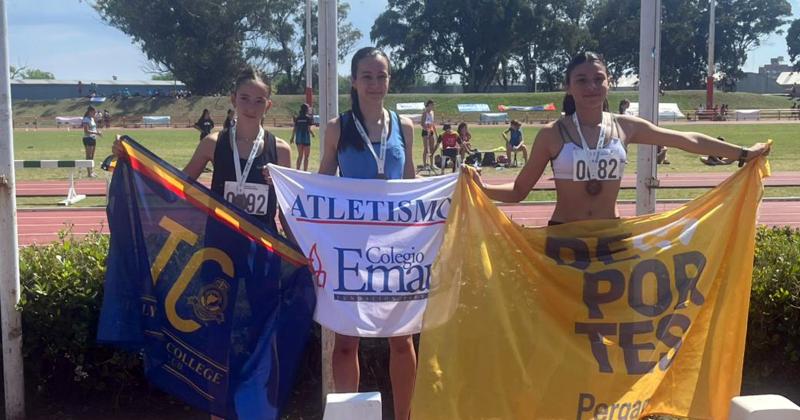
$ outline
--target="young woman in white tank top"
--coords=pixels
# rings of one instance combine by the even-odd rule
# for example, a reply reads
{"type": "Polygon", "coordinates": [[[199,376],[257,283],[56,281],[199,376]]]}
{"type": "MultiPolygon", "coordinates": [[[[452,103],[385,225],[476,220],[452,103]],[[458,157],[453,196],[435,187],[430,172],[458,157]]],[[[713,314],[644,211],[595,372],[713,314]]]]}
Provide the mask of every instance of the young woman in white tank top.
{"type": "Polygon", "coordinates": [[[618,218],[616,203],[624,167],[627,162],[627,144],[640,144],[673,147],[701,155],[721,156],[742,162],[746,162],[769,152],[769,146],[762,142],[746,148],[723,142],[701,133],[683,132],[662,128],[637,117],[622,115],[612,116],[608,111],[607,97],[609,88],[607,66],[596,53],[586,52],[575,56],[567,67],[565,82],[564,117],[540,130],[535,139],[530,158],[513,183],[501,185],[484,185],[476,173],[475,179],[491,199],[504,202],[519,202],[527,196],[550,163],[554,173],[557,201],[550,224],[557,224],[583,220],[618,218]]]}

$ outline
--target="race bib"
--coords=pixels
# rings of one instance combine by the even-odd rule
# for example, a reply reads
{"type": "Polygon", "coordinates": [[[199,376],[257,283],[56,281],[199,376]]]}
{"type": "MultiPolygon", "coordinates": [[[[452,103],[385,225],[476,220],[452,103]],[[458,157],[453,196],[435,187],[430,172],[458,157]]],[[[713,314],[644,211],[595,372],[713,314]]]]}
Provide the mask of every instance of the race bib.
{"type": "Polygon", "coordinates": [[[237,191],[237,182],[231,181],[226,181],[224,185],[224,196],[227,201],[234,204],[245,211],[249,214],[258,215],[267,215],[267,208],[269,189],[269,185],[252,183],[245,183],[243,187],[242,191],[237,191]]]}
{"type": "Polygon", "coordinates": [[[597,150],[587,150],[581,149],[573,151],[573,181],[582,181],[597,180],[601,181],[612,180],[620,180],[622,176],[623,162],[624,158],[611,150],[606,148],[597,150]]]}

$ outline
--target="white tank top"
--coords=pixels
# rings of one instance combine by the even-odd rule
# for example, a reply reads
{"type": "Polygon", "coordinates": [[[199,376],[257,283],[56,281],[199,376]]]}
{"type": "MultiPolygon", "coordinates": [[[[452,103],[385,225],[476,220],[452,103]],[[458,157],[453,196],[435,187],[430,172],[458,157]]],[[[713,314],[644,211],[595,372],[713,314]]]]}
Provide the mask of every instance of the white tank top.
{"type": "MultiPolygon", "coordinates": [[[[563,120],[559,120],[556,124],[563,142],[562,147],[558,154],[550,160],[554,179],[573,180],[573,152],[582,148],[571,136],[564,125],[563,120]]],[[[620,170],[620,174],[624,172],[624,168],[627,161],[627,152],[624,144],[619,137],[621,131],[617,122],[612,113],[611,130],[612,134],[616,133],[616,137],[612,135],[610,141],[606,143],[605,148],[610,149],[616,154],[624,157],[620,170]]]]}

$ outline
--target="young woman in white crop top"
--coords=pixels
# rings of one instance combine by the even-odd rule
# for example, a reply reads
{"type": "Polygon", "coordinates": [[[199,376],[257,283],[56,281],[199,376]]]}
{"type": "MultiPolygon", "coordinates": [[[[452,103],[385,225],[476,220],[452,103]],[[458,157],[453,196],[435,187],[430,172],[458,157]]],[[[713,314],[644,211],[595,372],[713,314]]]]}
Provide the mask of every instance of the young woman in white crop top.
{"type": "Polygon", "coordinates": [[[592,219],[608,219],[618,217],[616,202],[627,157],[627,144],[645,144],[673,147],[701,155],[713,155],[746,162],[769,152],[769,146],[762,142],[746,148],[723,142],[701,133],[683,132],[666,129],[634,116],[609,114],[607,96],[609,88],[607,66],[597,54],[586,51],[574,57],[567,67],[565,80],[566,94],[563,105],[564,117],[540,130],[535,139],[530,158],[514,182],[502,185],[484,185],[476,173],[475,179],[491,199],[504,202],[518,202],[526,197],[550,163],[554,173],[557,201],[550,225],[592,219]]]}

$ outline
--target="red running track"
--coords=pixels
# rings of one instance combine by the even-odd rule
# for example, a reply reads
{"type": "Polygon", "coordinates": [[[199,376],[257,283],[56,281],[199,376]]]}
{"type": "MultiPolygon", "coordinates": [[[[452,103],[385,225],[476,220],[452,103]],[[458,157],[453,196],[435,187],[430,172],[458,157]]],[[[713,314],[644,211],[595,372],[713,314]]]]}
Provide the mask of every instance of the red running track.
{"type": "MultiPolygon", "coordinates": [[[[727,172],[716,173],[665,173],[659,174],[660,188],[711,188],[716,186],[731,175],[727,172]]],[[[26,196],[66,196],[69,185],[68,181],[24,181],[16,184],[16,193],[17,197],[26,196]]],[[[774,172],[771,177],[766,178],[765,183],[766,187],[800,187],[800,172],[774,172]]],[[[106,181],[101,179],[83,179],[76,181],[76,193],[91,196],[106,196],[106,181]]],[[[537,190],[551,190],[555,188],[553,179],[542,179],[533,189],[537,190]]],[[[635,174],[627,174],[623,179],[622,188],[635,188],[636,179],[635,174]]],[[[488,183],[499,183],[512,182],[514,177],[508,177],[500,175],[501,176],[485,178],[488,183]]],[[[208,186],[209,180],[204,183],[208,186]]]]}
{"type": "MultiPolygon", "coordinates": [[[[29,245],[35,243],[41,244],[56,240],[58,231],[70,227],[74,235],[81,236],[93,231],[108,233],[108,226],[104,209],[70,209],[49,211],[19,210],[17,214],[18,220],[18,237],[20,246],[29,245]]],[[[758,220],[760,224],[775,226],[789,226],[800,229],[800,201],[765,201],[761,204],[758,220]]],[[[553,210],[553,204],[516,204],[514,205],[502,205],[501,209],[516,223],[527,226],[545,226],[553,210]]],[[[635,205],[630,203],[623,203],[618,206],[621,216],[626,217],[635,215],[635,205]]],[[[658,203],[655,211],[660,212],[680,206],[680,203],[658,203]]]]}

